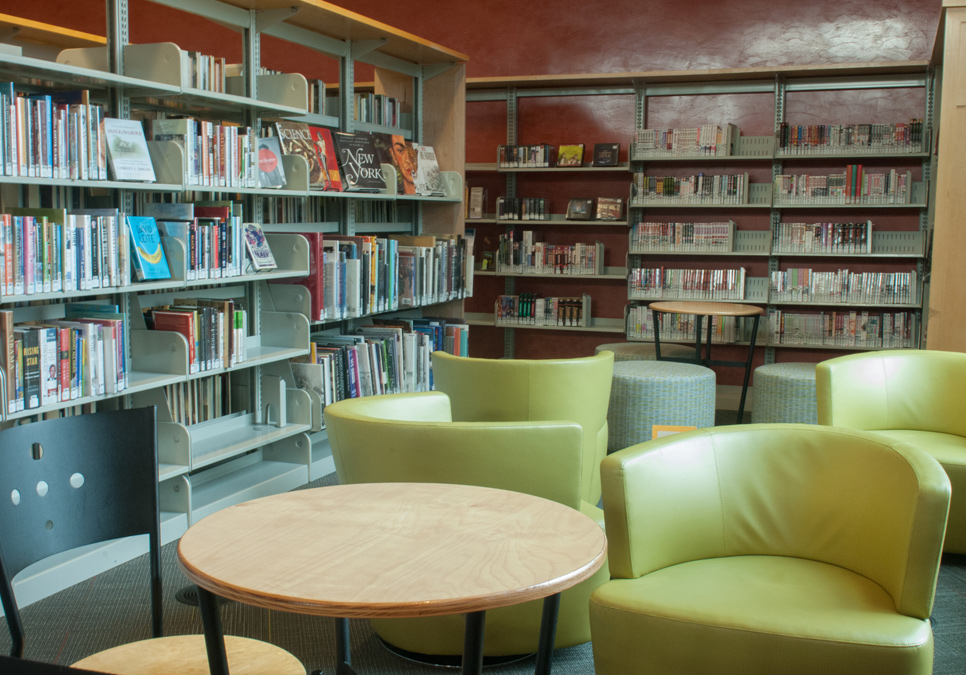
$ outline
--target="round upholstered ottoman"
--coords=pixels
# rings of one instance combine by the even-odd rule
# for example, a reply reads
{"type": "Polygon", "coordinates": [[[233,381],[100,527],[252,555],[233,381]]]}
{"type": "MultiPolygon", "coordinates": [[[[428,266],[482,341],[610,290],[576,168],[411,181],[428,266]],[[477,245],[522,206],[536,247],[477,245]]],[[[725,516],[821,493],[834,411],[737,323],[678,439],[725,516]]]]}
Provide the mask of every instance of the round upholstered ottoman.
{"type": "Polygon", "coordinates": [[[710,369],[699,365],[672,362],[635,360],[615,362],[608,415],[608,452],[616,451],[652,439],[652,425],[693,426],[699,428],[714,426],[716,385],[715,373],[710,369]]]}
{"type": "MultiPolygon", "coordinates": [[[[644,360],[655,360],[655,348],[653,343],[647,342],[625,342],[623,343],[611,343],[599,345],[595,349],[595,354],[605,350],[613,352],[615,361],[644,360]]],[[[661,347],[662,357],[688,358],[694,356],[694,348],[684,345],[662,342],[661,347]]]]}
{"type": "Polygon", "coordinates": [[[815,363],[777,363],[760,366],[755,369],[752,390],[752,423],[804,423],[817,424],[817,412],[815,370],[815,363]]]}

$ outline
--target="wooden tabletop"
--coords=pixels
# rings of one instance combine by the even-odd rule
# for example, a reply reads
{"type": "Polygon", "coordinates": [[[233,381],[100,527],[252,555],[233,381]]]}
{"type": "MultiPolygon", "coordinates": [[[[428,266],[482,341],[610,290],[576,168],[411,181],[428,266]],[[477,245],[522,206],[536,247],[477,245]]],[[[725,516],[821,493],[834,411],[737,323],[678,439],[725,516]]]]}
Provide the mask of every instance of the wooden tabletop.
{"type": "Polygon", "coordinates": [[[370,483],[301,490],[258,499],[221,510],[190,527],[178,545],[179,560],[190,581],[220,596],[256,606],[305,614],[351,618],[406,617],[464,613],[511,605],[552,595],[585,580],[604,564],[607,541],[602,530],[592,519],[562,504],[520,493],[463,485],[407,483],[370,483]]]}
{"type": "Polygon", "coordinates": [[[649,304],[650,310],[664,313],[687,314],[707,316],[751,316],[764,314],[764,309],[753,305],[734,303],[707,301],[678,301],[676,302],[653,302],[649,304]]]}

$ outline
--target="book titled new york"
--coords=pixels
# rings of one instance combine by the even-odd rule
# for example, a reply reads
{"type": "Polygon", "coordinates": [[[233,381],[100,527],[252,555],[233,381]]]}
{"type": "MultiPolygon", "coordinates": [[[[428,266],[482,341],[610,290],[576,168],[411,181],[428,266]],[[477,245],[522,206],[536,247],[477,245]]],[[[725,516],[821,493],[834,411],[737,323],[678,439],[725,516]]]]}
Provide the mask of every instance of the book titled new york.
{"type": "Polygon", "coordinates": [[[126,119],[104,118],[104,130],[107,141],[107,153],[114,179],[120,181],[135,181],[154,182],[156,178],[141,121],[126,119]]]}
{"type": "Polygon", "coordinates": [[[254,268],[257,271],[276,269],[277,265],[260,224],[256,222],[244,223],[244,233],[247,249],[254,268]]]}
{"type": "Polygon", "coordinates": [[[259,187],[266,188],[280,188],[285,185],[286,179],[282,161],[282,150],[278,137],[270,136],[258,138],[258,169],[259,187]]]}
{"type": "Polygon", "coordinates": [[[377,155],[376,147],[371,134],[364,132],[355,133],[341,132],[332,132],[332,136],[335,143],[344,182],[344,191],[376,192],[385,191],[387,187],[377,155]]]}
{"type": "Polygon", "coordinates": [[[170,270],[165,256],[157,223],[153,217],[137,216],[127,216],[127,224],[130,235],[132,258],[137,281],[167,279],[171,277],[170,270]]]}

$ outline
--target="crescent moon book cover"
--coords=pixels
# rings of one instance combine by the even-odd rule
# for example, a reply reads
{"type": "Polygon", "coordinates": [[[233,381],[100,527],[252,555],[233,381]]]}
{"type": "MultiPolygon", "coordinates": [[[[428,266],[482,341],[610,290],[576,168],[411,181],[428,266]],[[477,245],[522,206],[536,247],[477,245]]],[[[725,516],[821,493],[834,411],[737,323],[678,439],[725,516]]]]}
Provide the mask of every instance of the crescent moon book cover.
{"type": "Polygon", "coordinates": [[[131,237],[132,260],[138,281],[169,279],[171,275],[165,255],[158,227],[154,217],[136,216],[127,216],[127,222],[131,237]]]}

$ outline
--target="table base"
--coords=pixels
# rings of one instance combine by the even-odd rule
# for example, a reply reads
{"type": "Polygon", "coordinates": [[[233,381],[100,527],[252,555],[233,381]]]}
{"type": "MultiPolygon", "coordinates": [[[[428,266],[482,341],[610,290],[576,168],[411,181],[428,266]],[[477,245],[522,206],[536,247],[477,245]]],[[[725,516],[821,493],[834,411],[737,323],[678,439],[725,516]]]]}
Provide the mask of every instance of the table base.
{"type": "MultiPolygon", "coordinates": [[[[217,595],[198,586],[198,600],[204,631],[210,671],[210,675],[229,675],[217,595]]],[[[544,599],[534,675],[550,675],[560,599],[559,593],[548,596],[544,599]]],[[[464,636],[464,650],[461,671],[464,675],[482,675],[483,663],[483,649],[485,630],[485,610],[466,614],[466,624],[464,636]]],[[[335,675],[357,675],[351,666],[351,655],[348,618],[336,618],[336,654],[337,662],[335,675]]],[[[322,675],[323,670],[314,670],[311,675],[322,675]]]]}

